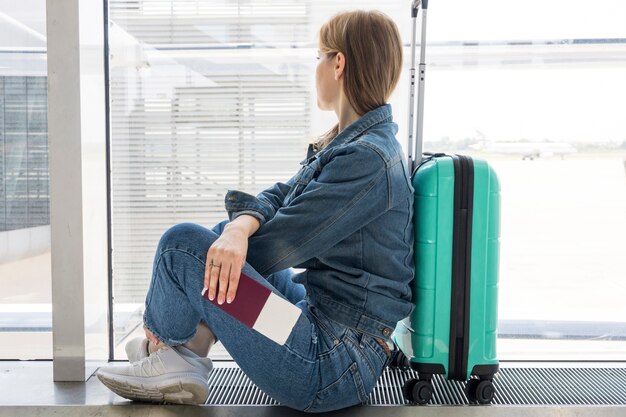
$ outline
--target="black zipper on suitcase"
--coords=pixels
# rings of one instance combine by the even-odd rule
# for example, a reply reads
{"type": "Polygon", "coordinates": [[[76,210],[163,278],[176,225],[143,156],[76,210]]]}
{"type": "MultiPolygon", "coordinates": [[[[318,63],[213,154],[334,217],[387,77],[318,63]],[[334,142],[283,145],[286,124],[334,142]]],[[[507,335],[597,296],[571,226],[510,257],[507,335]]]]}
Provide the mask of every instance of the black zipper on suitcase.
{"type": "Polygon", "coordinates": [[[448,379],[464,381],[467,375],[469,342],[470,283],[471,271],[471,252],[472,230],[474,185],[474,169],[471,157],[459,155],[452,155],[455,176],[454,195],[453,250],[452,255],[451,312],[448,379]]]}

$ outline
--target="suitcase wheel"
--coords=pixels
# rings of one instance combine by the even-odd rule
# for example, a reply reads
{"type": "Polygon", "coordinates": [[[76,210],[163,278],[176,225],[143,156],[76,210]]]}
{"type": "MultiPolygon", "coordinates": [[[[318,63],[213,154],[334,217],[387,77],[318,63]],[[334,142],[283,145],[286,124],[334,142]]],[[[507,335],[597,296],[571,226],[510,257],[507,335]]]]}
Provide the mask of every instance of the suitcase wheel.
{"type": "Polygon", "coordinates": [[[408,379],[405,383],[402,388],[404,397],[412,404],[416,404],[423,405],[427,403],[431,400],[433,393],[433,389],[431,381],[412,379],[408,379]]]}
{"type": "Polygon", "coordinates": [[[470,402],[482,404],[489,404],[493,400],[495,393],[495,389],[493,384],[491,380],[487,379],[470,379],[467,383],[466,390],[466,394],[470,402]]]}
{"type": "Polygon", "coordinates": [[[401,371],[407,371],[411,369],[410,366],[410,362],[408,358],[400,351],[398,350],[394,357],[390,363],[388,368],[394,369],[398,369],[401,371]]]}

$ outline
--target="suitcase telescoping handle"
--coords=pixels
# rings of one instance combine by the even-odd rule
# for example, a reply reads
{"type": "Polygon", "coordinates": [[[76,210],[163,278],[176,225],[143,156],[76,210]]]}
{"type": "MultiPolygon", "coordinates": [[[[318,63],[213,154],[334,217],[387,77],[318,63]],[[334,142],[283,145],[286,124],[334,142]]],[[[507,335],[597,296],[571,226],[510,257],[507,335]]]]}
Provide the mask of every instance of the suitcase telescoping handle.
{"type": "Polygon", "coordinates": [[[423,140],[424,95],[425,79],[425,75],[426,21],[427,16],[428,0],[413,0],[411,8],[412,26],[411,51],[410,85],[409,96],[409,122],[408,130],[409,134],[408,153],[408,166],[411,173],[413,173],[415,168],[422,162],[423,140]],[[415,78],[416,74],[415,63],[417,16],[421,2],[422,15],[419,73],[418,86],[417,107],[415,97],[415,78]],[[415,122],[415,109],[417,112],[417,119],[415,122]]]}

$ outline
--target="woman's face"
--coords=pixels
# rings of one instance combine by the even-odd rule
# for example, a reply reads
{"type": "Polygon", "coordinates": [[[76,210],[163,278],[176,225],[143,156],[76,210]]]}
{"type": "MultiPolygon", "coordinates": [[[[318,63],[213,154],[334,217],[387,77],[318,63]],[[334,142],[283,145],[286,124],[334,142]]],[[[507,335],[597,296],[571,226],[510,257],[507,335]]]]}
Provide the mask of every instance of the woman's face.
{"type": "Polygon", "coordinates": [[[322,110],[334,110],[338,101],[340,87],[340,83],[335,78],[335,63],[337,55],[333,53],[328,54],[318,51],[318,64],[316,70],[317,105],[322,110]]]}

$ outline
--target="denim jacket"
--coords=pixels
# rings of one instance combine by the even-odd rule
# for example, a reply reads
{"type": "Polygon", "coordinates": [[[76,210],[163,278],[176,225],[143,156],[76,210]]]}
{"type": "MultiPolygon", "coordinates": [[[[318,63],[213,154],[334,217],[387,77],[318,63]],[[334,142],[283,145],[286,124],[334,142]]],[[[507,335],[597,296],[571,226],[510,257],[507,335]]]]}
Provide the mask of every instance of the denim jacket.
{"type": "Polygon", "coordinates": [[[391,106],[386,104],[369,112],[340,132],[324,149],[302,161],[300,171],[285,183],[278,183],[255,196],[239,191],[228,191],[224,202],[231,221],[241,214],[253,214],[262,224],[249,241],[247,260],[263,277],[290,267],[305,268],[293,278],[306,287],[308,302],[330,318],[356,330],[387,340],[399,320],[408,316],[412,310],[410,283],[414,275],[413,190],[402,149],[395,137],[397,126],[392,120],[391,106]]]}

